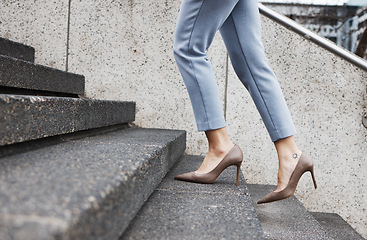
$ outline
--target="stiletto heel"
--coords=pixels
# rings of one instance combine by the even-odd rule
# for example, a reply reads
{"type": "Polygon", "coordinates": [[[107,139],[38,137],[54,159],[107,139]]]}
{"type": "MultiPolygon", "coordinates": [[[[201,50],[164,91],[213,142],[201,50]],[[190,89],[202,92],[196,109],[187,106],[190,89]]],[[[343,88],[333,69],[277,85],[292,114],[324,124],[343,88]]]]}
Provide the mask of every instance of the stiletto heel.
{"type": "Polygon", "coordinates": [[[294,195],[296,188],[301,177],[304,173],[308,171],[312,173],[311,174],[313,181],[315,189],[317,188],[316,181],[314,175],[314,171],[313,162],[311,158],[307,155],[303,152],[292,174],[288,184],[284,190],[277,192],[272,192],[267,195],[256,203],[260,204],[267,203],[281,200],[286,199],[294,195]]]}
{"type": "Polygon", "coordinates": [[[239,181],[240,169],[242,162],[243,161],[239,162],[236,166],[237,166],[237,174],[236,181],[236,185],[239,185],[239,181]]]}
{"type": "Polygon", "coordinates": [[[312,178],[315,190],[316,188],[317,190],[317,185],[314,174],[314,168],[312,165],[312,169],[310,171],[312,178]]]}
{"type": "Polygon", "coordinates": [[[220,162],[213,170],[207,173],[201,174],[194,172],[185,173],[180,175],[175,176],[174,179],[184,181],[209,184],[214,182],[224,170],[230,166],[234,166],[233,165],[237,166],[237,172],[236,185],[240,184],[239,183],[239,179],[240,167],[242,163],[243,159],[243,154],[241,150],[238,145],[235,145],[220,162]]]}

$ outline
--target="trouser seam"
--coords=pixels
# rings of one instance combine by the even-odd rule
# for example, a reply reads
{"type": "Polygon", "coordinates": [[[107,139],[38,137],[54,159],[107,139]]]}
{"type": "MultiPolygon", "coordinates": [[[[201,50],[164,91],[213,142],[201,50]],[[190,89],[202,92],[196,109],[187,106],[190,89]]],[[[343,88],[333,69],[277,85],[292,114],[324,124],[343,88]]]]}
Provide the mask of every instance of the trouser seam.
{"type": "Polygon", "coordinates": [[[264,98],[260,90],[258,85],[252,72],[252,70],[249,65],[245,54],[239,39],[238,34],[238,33],[235,21],[232,14],[231,15],[231,16],[236,34],[236,37],[238,41],[241,51],[252,78],[258,91],[265,106],[272,124],[276,133],[277,133],[279,139],[279,134],[273,120],[268,107],[264,98]]]}
{"type": "MultiPolygon", "coordinates": [[[[200,96],[202,100],[204,111],[206,119],[206,121],[208,124],[209,125],[208,120],[209,120],[207,113],[207,109],[206,108],[205,103],[202,92],[201,87],[198,80],[195,72],[195,68],[194,68],[192,60],[190,58],[189,62],[192,69],[195,80],[195,81],[197,84],[200,92],[200,96]]],[[[188,44],[187,49],[187,53],[189,53],[190,49],[191,39],[192,41],[192,36],[197,20],[200,15],[200,13],[204,4],[205,0],[203,0],[197,15],[196,16],[195,21],[194,21],[190,35],[188,44]]],[[[207,127],[210,128],[209,126],[207,127]]]]}

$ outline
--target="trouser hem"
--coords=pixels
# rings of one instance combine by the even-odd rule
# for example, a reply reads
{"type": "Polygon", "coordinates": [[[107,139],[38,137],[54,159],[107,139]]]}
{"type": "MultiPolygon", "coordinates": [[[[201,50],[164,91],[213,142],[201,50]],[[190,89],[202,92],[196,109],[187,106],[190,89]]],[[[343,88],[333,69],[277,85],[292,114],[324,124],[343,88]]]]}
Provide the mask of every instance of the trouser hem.
{"type": "Polygon", "coordinates": [[[197,127],[199,132],[211,130],[214,130],[222,128],[226,126],[226,122],[222,119],[220,119],[216,120],[202,123],[197,123],[197,127]]]}
{"type": "Polygon", "coordinates": [[[282,139],[295,135],[297,133],[295,129],[283,129],[279,130],[276,130],[278,131],[271,133],[270,131],[269,133],[270,137],[273,142],[275,142],[281,139],[282,139]]]}

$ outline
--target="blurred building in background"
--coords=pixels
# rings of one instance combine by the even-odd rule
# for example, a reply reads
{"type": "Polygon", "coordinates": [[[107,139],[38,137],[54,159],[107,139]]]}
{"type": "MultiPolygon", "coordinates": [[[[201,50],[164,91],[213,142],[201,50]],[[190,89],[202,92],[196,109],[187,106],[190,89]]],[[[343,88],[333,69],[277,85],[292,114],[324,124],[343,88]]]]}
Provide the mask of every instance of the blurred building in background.
{"type": "Polygon", "coordinates": [[[336,5],[300,3],[268,2],[265,0],[263,4],[288,17],[303,25],[313,31],[356,54],[364,58],[367,58],[367,34],[366,30],[367,26],[367,0],[351,0],[341,5],[336,5]]]}
{"type": "Polygon", "coordinates": [[[356,16],[352,19],[354,20],[356,25],[357,25],[356,34],[356,50],[354,51],[357,55],[367,59],[367,6],[364,6],[364,7],[358,10],[356,16]]]}

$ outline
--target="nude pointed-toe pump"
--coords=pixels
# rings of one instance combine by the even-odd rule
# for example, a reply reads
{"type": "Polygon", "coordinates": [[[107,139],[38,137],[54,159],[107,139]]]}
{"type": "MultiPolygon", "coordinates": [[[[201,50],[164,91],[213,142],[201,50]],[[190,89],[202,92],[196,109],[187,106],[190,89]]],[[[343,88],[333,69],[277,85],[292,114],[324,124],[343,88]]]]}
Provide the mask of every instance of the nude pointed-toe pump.
{"type": "Polygon", "coordinates": [[[312,159],[307,155],[303,152],[296,166],[294,171],[291,176],[290,180],[286,188],[281,191],[277,192],[272,192],[268,194],[257,202],[257,204],[269,203],[272,202],[281,200],[286,199],[294,195],[296,188],[301,177],[305,172],[310,172],[312,177],[313,183],[316,190],[317,186],[314,174],[314,168],[312,159]]]}
{"type": "Polygon", "coordinates": [[[235,145],[220,162],[213,170],[207,173],[201,174],[194,172],[185,173],[174,177],[177,180],[192,182],[199,183],[209,184],[214,182],[225,169],[232,165],[237,166],[237,170],[236,185],[240,184],[239,183],[239,179],[240,169],[243,159],[243,154],[239,146],[235,145]]]}

